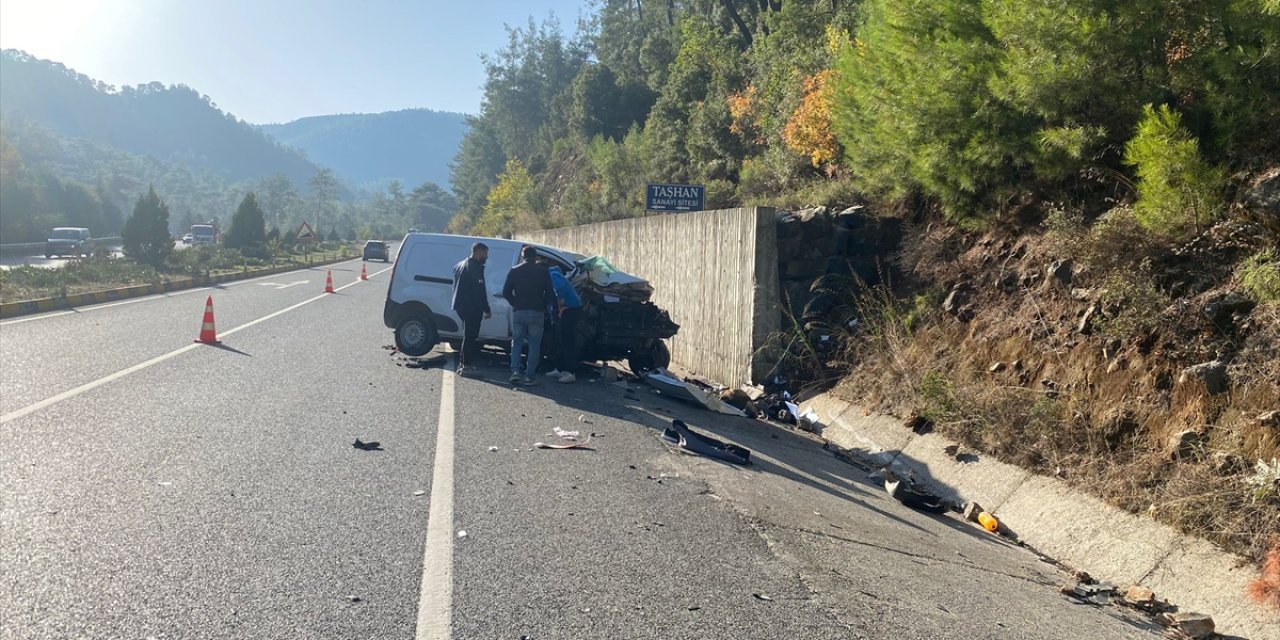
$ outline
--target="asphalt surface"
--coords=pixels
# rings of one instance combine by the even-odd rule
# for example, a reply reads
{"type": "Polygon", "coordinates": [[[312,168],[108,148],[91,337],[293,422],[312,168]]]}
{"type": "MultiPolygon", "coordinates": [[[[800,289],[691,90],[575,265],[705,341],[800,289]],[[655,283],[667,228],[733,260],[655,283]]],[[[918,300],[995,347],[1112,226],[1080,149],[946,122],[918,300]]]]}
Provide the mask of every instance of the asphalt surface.
{"type": "Polygon", "coordinates": [[[859,470],[826,454],[807,434],[682,406],[633,383],[629,389],[599,382],[511,389],[501,366],[488,368],[489,380],[459,379],[437,366],[416,368],[384,348],[392,338],[380,320],[389,270],[372,262],[370,282],[356,282],[359,260],[333,266],[337,294],[322,296],[325,270],[306,270],[232,285],[0,322],[0,638],[416,638],[422,603],[444,598],[453,638],[778,638],[1151,638],[1150,626],[1118,609],[1072,604],[1055,591],[1067,576],[1033,554],[950,517],[916,513],[892,501],[859,470]],[[673,416],[752,449],[756,465],[741,469],[672,451],[656,437],[673,416]],[[447,548],[428,543],[429,511],[447,496],[431,484],[438,459],[451,462],[452,519],[432,524],[447,548]],[[210,293],[224,347],[192,345],[210,293]],[[580,431],[591,450],[536,450],[533,443],[558,441],[554,427],[580,431]],[[424,562],[451,560],[448,584],[423,579],[424,562]],[[442,390],[453,388],[453,420],[441,429],[442,390]],[[380,441],[380,452],[354,449],[354,438],[380,441]],[[437,441],[452,432],[453,447],[437,451],[437,441]]]}

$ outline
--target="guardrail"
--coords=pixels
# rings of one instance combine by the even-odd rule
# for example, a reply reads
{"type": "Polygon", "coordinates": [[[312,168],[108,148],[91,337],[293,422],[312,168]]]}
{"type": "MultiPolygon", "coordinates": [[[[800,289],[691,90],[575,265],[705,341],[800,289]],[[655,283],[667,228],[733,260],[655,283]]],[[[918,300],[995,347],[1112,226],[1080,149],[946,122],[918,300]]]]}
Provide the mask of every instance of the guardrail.
{"type": "MultiPolygon", "coordinates": [[[[20,243],[0,244],[0,256],[13,256],[36,255],[42,254],[46,246],[46,242],[36,242],[34,243],[20,243]]],[[[120,246],[122,238],[118,237],[104,237],[102,238],[92,238],[90,241],[92,246],[96,247],[105,246],[120,246]]]]}

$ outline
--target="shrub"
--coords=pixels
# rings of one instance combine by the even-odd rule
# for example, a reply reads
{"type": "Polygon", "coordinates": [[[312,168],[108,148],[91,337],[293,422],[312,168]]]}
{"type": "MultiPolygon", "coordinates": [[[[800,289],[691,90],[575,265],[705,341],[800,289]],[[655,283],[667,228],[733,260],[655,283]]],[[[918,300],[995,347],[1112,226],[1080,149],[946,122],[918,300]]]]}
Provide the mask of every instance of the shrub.
{"type": "Polygon", "coordinates": [[[163,265],[173,249],[173,239],[169,232],[169,209],[152,188],[147,195],[139,197],[132,214],[125,223],[122,232],[122,240],[124,253],[141,264],[156,267],[163,265]]]}
{"type": "Polygon", "coordinates": [[[253,192],[248,192],[232,217],[231,226],[224,241],[227,247],[244,249],[255,247],[262,247],[266,242],[265,215],[257,201],[253,192]]]}
{"type": "Polygon", "coordinates": [[[1162,321],[1162,313],[1170,303],[1170,298],[1156,287],[1150,261],[1144,261],[1137,270],[1132,272],[1114,271],[1104,283],[1101,301],[1105,315],[1097,322],[1102,335],[1123,339],[1144,337],[1158,329],[1162,321]]]}
{"type": "Polygon", "coordinates": [[[1248,258],[1237,269],[1241,282],[1252,297],[1261,302],[1280,302],[1280,260],[1275,249],[1267,249],[1248,258]]]}
{"type": "Polygon", "coordinates": [[[1197,140],[1181,125],[1181,115],[1164,104],[1156,109],[1147,104],[1135,135],[1125,147],[1125,162],[1137,169],[1139,197],[1133,209],[1138,222],[1149,230],[1173,236],[1181,235],[1191,228],[1198,231],[1221,214],[1224,203],[1222,192],[1225,181],[1224,172],[1201,159],[1197,140]]]}

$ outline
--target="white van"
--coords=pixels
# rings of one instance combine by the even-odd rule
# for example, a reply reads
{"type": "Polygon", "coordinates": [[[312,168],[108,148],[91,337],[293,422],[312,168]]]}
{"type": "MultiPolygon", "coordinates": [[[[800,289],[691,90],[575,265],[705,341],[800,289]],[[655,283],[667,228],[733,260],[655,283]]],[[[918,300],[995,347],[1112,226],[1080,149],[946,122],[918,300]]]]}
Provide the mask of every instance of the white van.
{"type": "MultiPolygon", "coordinates": [[[[520,248],[528,243],[511,240],[410,232],[404,237],[394,265],[384,308],[384,324],[395,331],[395,345],[402,353],[412,356],[425,355],[441,341],[458,346],[463,338],[461,322],[452,307],[453,267],[470,255],[472,243],[482,242],[490,249],[485,266],[485,279],[489,294],[492,317],[481,324],[480,342],[509,347],[511,307],[501,295],[508,272],[518,263],[520,248]]],[[[583,256],[540,245],[534,245],[540,256],[569,274],[583,256]]]]}

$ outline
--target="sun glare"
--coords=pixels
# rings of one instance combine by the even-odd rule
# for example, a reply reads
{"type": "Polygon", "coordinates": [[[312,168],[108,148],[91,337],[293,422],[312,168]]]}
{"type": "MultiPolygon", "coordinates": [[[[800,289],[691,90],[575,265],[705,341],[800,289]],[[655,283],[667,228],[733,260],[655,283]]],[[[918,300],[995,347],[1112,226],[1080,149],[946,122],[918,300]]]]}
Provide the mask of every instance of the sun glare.
{"type": "Polygon", "coordinates": [[[103,0],[3,0],[0,4],[0,48],[25,50],[38,57],[58,59],[70,57],[93,29],[104,22],[104,14],[112,4],[116,11],[122,3],[103,0]]]}

